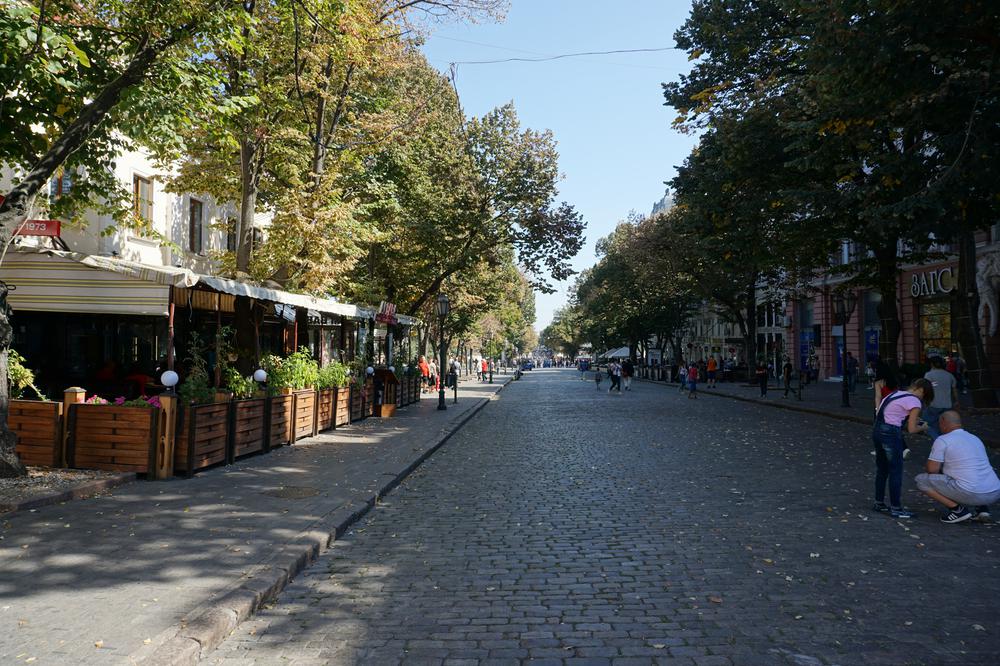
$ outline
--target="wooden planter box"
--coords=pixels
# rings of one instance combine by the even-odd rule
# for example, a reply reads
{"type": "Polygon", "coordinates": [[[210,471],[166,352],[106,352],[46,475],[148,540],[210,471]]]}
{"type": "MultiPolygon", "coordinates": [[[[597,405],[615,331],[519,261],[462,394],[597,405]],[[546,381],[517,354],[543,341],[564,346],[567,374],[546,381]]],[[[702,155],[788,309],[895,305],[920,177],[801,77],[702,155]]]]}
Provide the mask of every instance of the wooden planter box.
{"type": "Polygon", "coordinates": [[[336,389],[322,389],[317,391],[316,406],[316,428],[317,432],[325,431],[336,427],[336,389]]]}
{"type": "Polygon", "coordinates": [[[231,403],[213,403],[209,404],[183,406],[179,409],[174,452],[174,472],[183,472],[190,476],[194,471],[227,461],[230,430],[231,403]]]}
{"type": "Polygon", "coordinates": [[[316,402],[317,392],[313,389],[304,389],[293,392],[293,416],[291,428],[291,441],[296,441],[305,437],[310,437],[316,434],[316,402]]]}
{"type": "Polygon", "coordinates": [[[295,396],[291,394],[269,397],[269,413],[268,426],[269,440],[267,448],[271,449],[286,445],[291,443],[292,428],[295,396]]]}
{"type": "Polygon", "coordinates": [[[75,404],[70,406],[68,424],[67,465],[73,468],[132,472],[148,474],[155,470],[156,452],[156,439],[161,410],[156,408],[127,407],[87,404],[75,404]]]}
{"type": "Polygon", "coordinates": [[[350,421],[353,422],[361,420],[364,416],[362,408],[363,404],[363,392],[356,383],[352,383],[350,387],[350,421]]]}
{"type": "Polygon", "coordinates": [[[266,447],[265,427],[266,423],[266,400],[261,398],[238,400],[231,403],[232,415],[232,428],[230,456],[231,460],[247,455],[264,451],[266,447]]]}
{"type": "Polygon", "coordinates": [[[369,417],[375,415],[374,402],[374,383],[369,379],[365,384],[364,389],[364,402],[363,417],[369,417]]]}
{"type": "Polygon", "coordinates": [[[62,439],[62,415],[63,403],[48,401],[11,400],[9,404],[8,426],[17,436],[16,452],[25,465],[55,467],[61,465],[62,439]]]}
{"type": "Polygon", "coordinates": [[[345,426],[349,424],[351,420],[351,389],[346,386],[336,389],[335,408],[335,427],[345,426]]]}
{"type": "Polygon", "coordinates": [[[417,402],[421,399],[421,389],[422,391],[421,382],[422,378],[419,374],[411,378],[412,385],[411,404],[417,402]]]}

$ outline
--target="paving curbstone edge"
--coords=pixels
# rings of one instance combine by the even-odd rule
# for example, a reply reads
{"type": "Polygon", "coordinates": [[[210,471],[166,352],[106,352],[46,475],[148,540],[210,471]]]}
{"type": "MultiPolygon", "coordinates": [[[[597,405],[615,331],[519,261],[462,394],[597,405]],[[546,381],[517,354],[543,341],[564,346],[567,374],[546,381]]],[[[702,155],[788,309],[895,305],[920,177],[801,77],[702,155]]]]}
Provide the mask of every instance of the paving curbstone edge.
{"type": "Polygon", "coordinates": [[[341,513],[327,531],[311,530],[301,533],[285,546],[277,561],[265,566],[253,577],[228,592],[179,628],[175,636],[156,648],[150,656],[131,660],[146,666],[190,666],[196,664],[264,605],[276,599],[287,585],[373,508],[380,500],[391,492],[499,394],[513,380],[510,378],[503,382],[492,396],[481,400],[413,462],[387,481],[356,510],[341,513]]]}

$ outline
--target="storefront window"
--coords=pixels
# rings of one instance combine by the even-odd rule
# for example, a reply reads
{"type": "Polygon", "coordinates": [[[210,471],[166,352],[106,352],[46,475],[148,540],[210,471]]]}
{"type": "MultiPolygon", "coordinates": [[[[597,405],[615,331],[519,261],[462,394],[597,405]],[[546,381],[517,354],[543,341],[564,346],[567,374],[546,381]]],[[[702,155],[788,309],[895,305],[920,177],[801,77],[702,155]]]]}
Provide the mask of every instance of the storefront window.
{"type": "Polygon", "coordinates": [[[948,355],[952,350],[950,304],[946,301],[922,303],[920,307],[919,325],[922,354],[922,360],[935,355],[948,355]]]}

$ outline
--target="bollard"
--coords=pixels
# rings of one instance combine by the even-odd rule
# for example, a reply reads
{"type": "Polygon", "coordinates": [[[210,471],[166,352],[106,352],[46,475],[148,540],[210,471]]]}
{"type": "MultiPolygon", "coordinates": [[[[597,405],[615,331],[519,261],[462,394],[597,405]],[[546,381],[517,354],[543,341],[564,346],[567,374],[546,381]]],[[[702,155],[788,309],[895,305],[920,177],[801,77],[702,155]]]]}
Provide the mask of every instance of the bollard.
{"type": "Polygon", "coordinates": [[[64,467],[68,465],[67,452],[68,439],[70,435],[69,426],[70,405],[84,403],[86,398],[86,390],[80,387],[71,387],[64,390],[64,396],[62,414],[62,426],[60,460],[60,465],[64,467]]]}

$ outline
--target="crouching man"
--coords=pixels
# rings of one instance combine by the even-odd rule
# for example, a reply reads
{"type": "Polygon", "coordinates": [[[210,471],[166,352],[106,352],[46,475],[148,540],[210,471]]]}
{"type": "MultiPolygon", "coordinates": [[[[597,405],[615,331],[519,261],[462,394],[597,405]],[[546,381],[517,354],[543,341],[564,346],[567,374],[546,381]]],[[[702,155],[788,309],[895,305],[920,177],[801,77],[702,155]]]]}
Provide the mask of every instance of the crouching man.
{"type": "Polygon", "coordinates": [[[991,465],[982,441],[962,428],[961,417],[957,411],[950,410],[940,414],[939,423],[941,434],[934,442],[926,466],[927,473],[919,474],[915,479],[917,487],[927,495],[945,506],[947,510],[940,520],[945,523],[956,523],[971,519],[989,520],[988,506],[1000,500],[1000,480],[991,465]]]}

